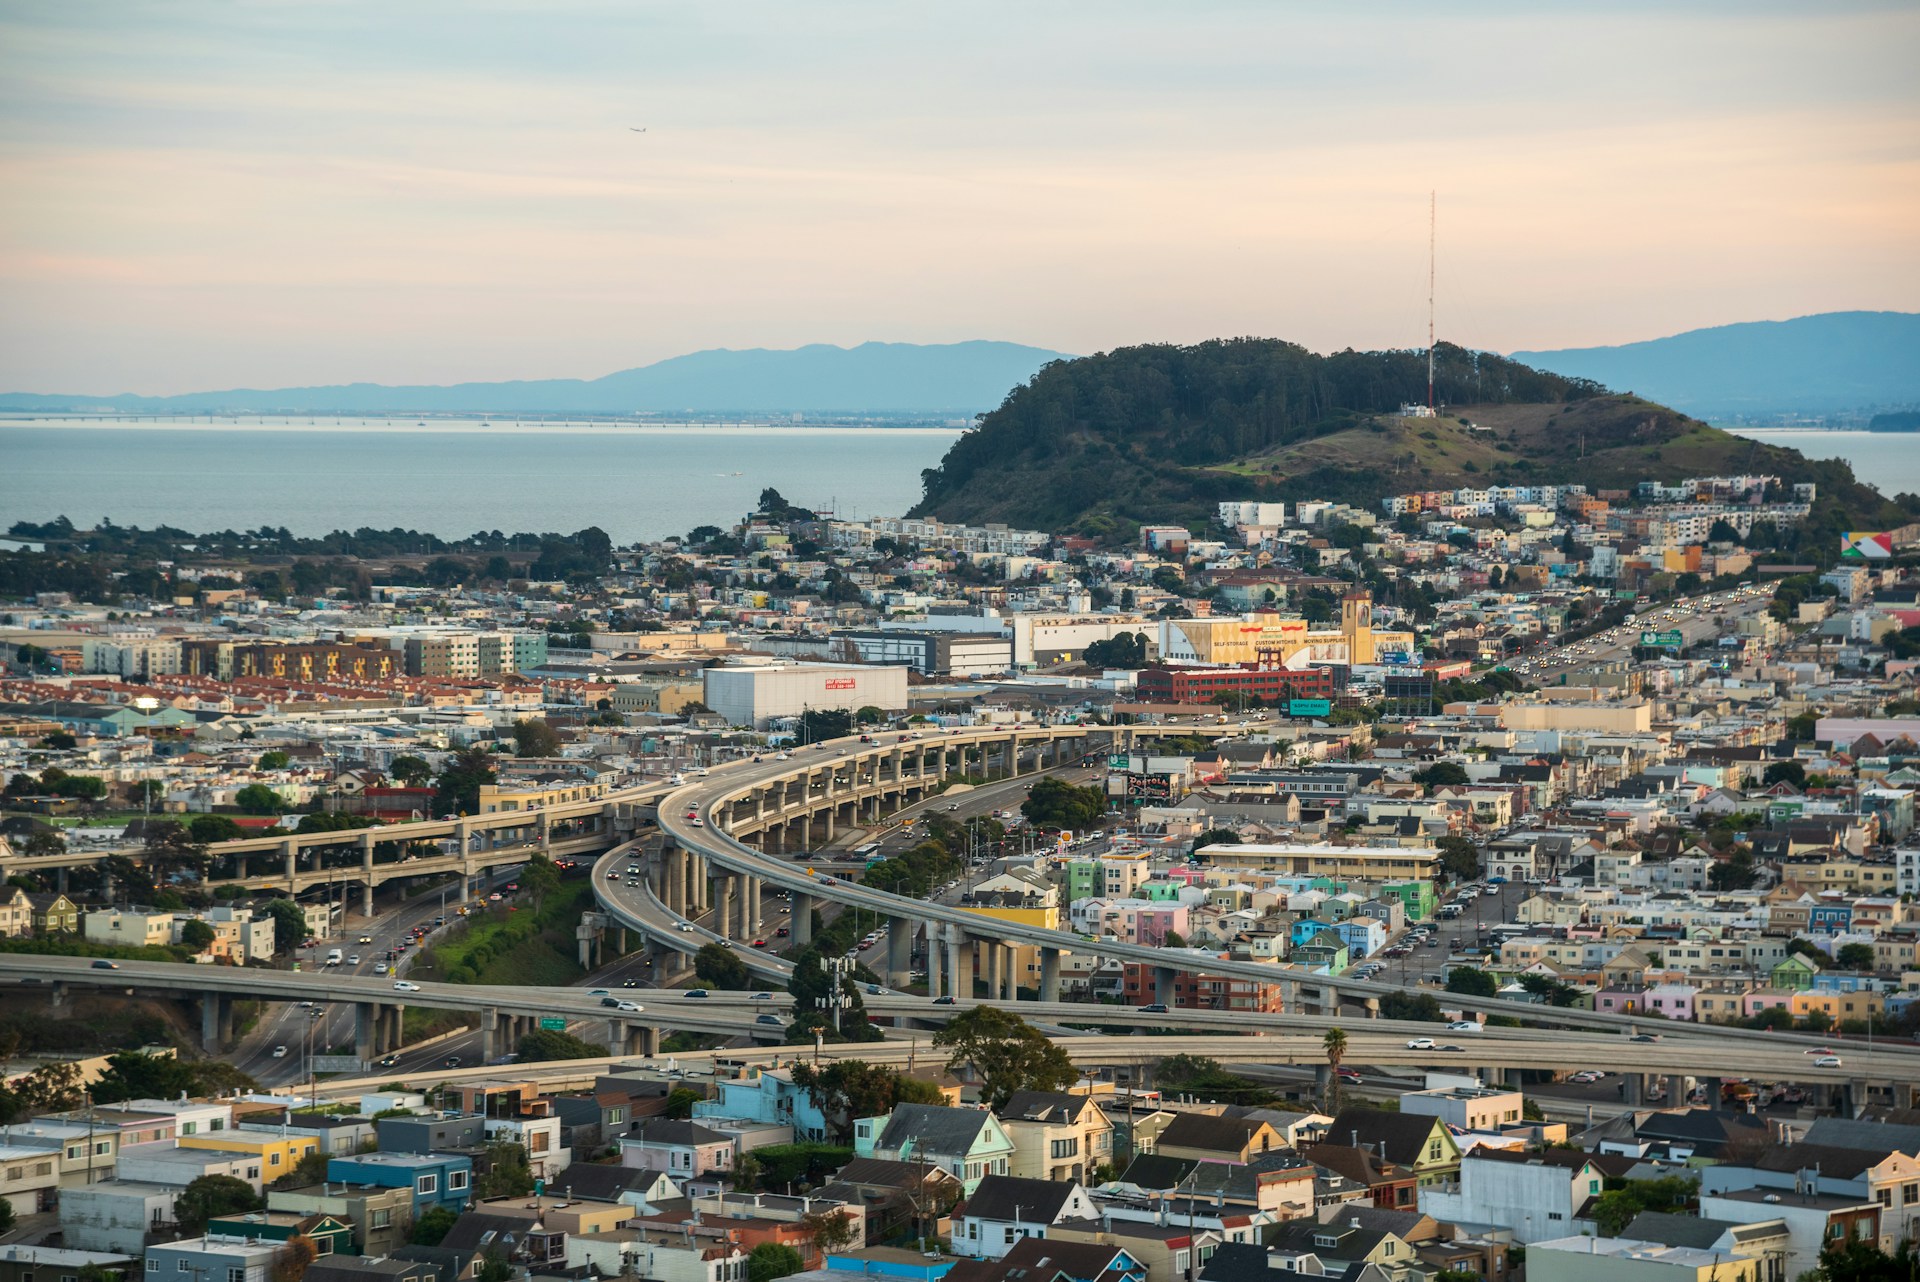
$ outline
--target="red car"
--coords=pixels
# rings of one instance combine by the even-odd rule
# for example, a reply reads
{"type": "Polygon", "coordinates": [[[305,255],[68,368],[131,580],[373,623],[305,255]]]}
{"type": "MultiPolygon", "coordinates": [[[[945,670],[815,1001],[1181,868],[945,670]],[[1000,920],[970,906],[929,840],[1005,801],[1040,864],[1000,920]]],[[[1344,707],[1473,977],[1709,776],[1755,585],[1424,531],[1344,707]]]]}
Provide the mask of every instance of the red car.
{"type": "Polygon", "coordinates": [[[765,939],[757,939],[752,942],[751,947],[758,949],[762,949],[768,946],[768,941],[765,939]]]}

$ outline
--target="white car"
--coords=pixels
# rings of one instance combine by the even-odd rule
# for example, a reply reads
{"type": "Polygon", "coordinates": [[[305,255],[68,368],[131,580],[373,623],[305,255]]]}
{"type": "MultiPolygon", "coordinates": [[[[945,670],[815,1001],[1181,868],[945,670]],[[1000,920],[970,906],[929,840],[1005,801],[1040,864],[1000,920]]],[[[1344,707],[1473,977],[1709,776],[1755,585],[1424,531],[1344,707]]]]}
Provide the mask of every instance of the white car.
{"type": "Polygon", "coordinates": [[[1413,1050],[1433,1050],[1437,1048],[1437,1043],[1430,1037],[1418,1037],[1409,1040],[1406,1044],[1406,1049],[1413,1050]]]}
{"type": "Polygon", "coordinates": [[[1451,1022],[1446,1026],[1448,1031],[1478,1033],[1483,1031],[1482,1025],[1472,1020],[1459,1020],[1451,1022]]]}
{"type": "Polygon", "coordinates": [[[645,1009],[641,1004],[630,1001],[622,1001],[617,1004],[616,1009],[623,1012],[632,1013],[639,1013],[645,1009]]]}
{"type": "Polygon", "coordinates": [[[401,980],[394,982],[393,987],[394,991],[405,992],[417,992],[421,991],[421,986],[410,981],[401,980]]]}
{"type": "Polygon", "coordinates": [[[1813,1067],[1826,1068],[1838,1068],[1842,1066],[1842,1058],[1836,1055],[1824,1055],[1816,1058],[1812,1061],[1813,1067]]]}
{"type": "Polygon", "coordinates": [[[275,1047],[272,1053],[272,1057],[277,1059],[286,1057],[288,1053],[288,1048],[284,1045],[280,1045],[275,1047]]]}

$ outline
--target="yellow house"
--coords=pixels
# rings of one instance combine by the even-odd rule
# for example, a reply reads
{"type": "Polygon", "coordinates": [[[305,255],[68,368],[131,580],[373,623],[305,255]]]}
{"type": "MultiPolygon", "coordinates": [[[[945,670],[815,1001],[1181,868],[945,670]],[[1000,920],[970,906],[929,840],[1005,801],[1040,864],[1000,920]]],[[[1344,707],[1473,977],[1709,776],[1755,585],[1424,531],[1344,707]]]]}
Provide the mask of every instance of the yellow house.
{"type": "Polygon", "coordinates": [[[1015,1146],[1008,1173],[1020,1177],[1044,1180],[1090,1182],[1096,1169],[1113,1161],[1113,1123],[1098,1103],[1085,1093],[1016,1091],[996,1114],[1015,1146]]]}
{"type": "Polygon", "coordinates": [[[223,1131],[207,1135],[183,1137],[178,1141],[179,1147],[251,1154],[259,1158],[263,1182],[270,1182],[292,1170],[302,1157],[318,1148],[319,1139],[308,1135],[255,1134],[235,1131],[223,1131]]]}
{"type": "Polygon", "coordinates": [[[479,813],[484,814],[530,810],[597,799],[605,793],[605,787],[599,783],[571,782],[549,786],[510,783],[483,785],[479,791],[479,813]]]}
{"type": "Polygon", "coordinates": [[[1836,1025],[1847,1020],[1862,1020],[1880,1015],[1883,1005],[1881,994],[1870,992],[1799,991],[1792,994],[1791,1009],[1796,1017],[1804,1017],[1816,1011],[1824,1012],[1836,1025]]]}

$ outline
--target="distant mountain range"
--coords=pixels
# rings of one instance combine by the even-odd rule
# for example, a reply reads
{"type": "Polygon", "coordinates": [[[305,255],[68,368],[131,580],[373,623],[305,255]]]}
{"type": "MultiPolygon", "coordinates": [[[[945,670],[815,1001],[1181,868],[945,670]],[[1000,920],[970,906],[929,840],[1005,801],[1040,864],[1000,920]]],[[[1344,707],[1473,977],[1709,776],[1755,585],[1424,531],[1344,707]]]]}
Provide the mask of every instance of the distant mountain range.
{"type": "Polygon", "coordinates": [[[1567,376],[1594,380],[1615,391],[1630,392],[1703,418],[1807,413],[1828,414],[1864,408],[1920,405],[1920,315],[1895,312],[1835,312],[1776,322],[1751,322],[1690,331],[1669,337],[1612,347],[1512,352],[1510,358],[1532,367],[1567,376]]]}
{"type": "Polygon", "coordinates": [[[763,414],[855,412],[970,415],[999,406],[1009,392],[1063,353],[1006,342],[972,341],[937,345],[868,342],[848,349],[820,343],[789,350],[706,350],[588,380],[565,379],[426,386],[390,386],[370,383],[271,390],[240,389],[168,396],[101,396],[0,393],[0,410],[36,412],[100,411],[144,413],[394,413],[763,414]]]}

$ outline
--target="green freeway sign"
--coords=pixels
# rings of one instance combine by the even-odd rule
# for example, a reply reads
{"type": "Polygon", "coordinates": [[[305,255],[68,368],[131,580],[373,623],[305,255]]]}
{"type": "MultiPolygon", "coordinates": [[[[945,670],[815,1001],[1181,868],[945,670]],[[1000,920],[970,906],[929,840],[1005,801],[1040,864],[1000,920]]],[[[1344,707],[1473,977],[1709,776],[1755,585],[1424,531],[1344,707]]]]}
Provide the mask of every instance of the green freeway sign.
{"type": "Polygon", "coordinates": [[[1640,635],[1640,644],[1645,647],[1684,648],[1685,642],[1683,634],[1680,630],[1669,630],[1667,631],[1643,631],[1640,635]]]}
{"type": "Polygon", "coordinates": [[[563,1017],[541,1017],[539,1025],[542,1030],[564,1032],[568,1023],[563,1017]]]}

